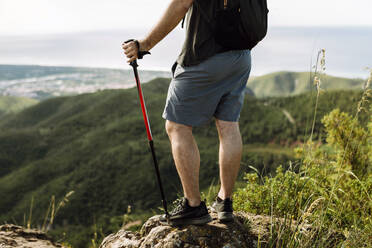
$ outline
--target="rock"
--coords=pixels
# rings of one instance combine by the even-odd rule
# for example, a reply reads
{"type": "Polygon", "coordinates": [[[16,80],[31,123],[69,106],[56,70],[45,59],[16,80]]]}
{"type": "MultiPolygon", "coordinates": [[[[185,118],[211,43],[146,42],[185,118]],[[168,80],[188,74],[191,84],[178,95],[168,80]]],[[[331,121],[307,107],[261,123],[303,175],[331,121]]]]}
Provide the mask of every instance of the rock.
{"type": "Polygon", "coordinates": [[[22,227],[14,225],[7,224],[0,226],[0,248],[11,248],[15,247],[22,248],[66,248],[59,244],[54,243],[50,237],[49,237],[43,232],[36,230],[30,229],[26,229],[22,227]]]}
{"type": "Polygon", "coordinates": [[[179,227],[174,227],[163,225],[159,222],[159,215],[151,218],[144,224],[139,232],[132,232],[122,229],[115,234],[111,234],[104,239],[99,248],[158,248],[162,247],[167,248],[176,248],[180,247],[189,248],[250,248],[257,247],[257,241],[259,236],[261,241],[268,237],[270,230],[270,218],[266,216],[258,216],[240,212],[235,213],[235,222],[227,224],[218,223],[216,214],[212,212],[211,215],[214,221],[202,226],[191,225],[179,227]]]}

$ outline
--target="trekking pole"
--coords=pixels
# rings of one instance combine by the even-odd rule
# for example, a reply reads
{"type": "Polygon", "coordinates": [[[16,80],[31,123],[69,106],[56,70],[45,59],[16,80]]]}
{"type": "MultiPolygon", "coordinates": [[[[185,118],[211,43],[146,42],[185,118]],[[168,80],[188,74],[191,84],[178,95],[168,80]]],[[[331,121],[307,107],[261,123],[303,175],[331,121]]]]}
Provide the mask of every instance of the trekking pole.
{"type": "MultiPolygon", "coordinates": [[[[169,217],[169,214],[167,209],[167,205],[160,175],[159,168],[155,152],[152,133],[145,103],[139,78],[137,67],[138,67],[137,60],[133,60],[130,64],[133,68],[134,73],[140,102],[141,107],[145,125],[149,144],[151,151],[154,164],[158,182],[162,199],[162,204],[164,208],[164,209],[167,221],[169,217]]],[[[144,55],[150,54],[149,52],[145,51],[146,52],[140,51],[139,50],[139,45],[138,41],[132,39],[125,42],[126,43],[133,41],[136,42],[138,50],[138,59],[142,59],[144,55]]]]}

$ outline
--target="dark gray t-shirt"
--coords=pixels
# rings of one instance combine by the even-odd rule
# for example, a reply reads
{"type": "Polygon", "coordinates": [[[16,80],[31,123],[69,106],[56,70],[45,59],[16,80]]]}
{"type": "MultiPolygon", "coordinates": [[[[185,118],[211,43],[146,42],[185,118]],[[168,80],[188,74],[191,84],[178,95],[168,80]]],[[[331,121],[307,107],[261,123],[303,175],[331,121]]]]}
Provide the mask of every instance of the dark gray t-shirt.
{"type": "Polygon", "coordinates": [[[195,0],[192,6],[189,10],[186,16],[186,38],[181,52],[177,60],[177,63],[183,66],[191,66],[196,65],[207,59],[215,54],[223,51],[223,48],[215,42],[211,24],[212,22],[208,23],[208,20],[212,20],[217,8],[218,1],[204,0],[195,0]],[[203,12],[204,16],[202,14],[199,8],[201,8],[203,12]]]}

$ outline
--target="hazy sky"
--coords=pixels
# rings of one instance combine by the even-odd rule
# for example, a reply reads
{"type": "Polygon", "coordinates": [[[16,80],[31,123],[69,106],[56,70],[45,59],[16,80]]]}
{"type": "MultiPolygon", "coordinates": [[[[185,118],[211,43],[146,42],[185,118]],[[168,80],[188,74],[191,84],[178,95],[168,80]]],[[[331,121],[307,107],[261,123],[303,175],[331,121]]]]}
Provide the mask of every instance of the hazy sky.
{"type": "MultiPolygon", "coordinates": [[[[121,29],[131,29],[135,28],[146,29],[150,28],[161,15],[170,0],[66,0],[0,0],[0,35],[6,35],[60,33],[94,30],[121,29]]],[[[370,12],[372,8],[372,0],[268,0],[270,12],[270,25],[275,26],[362,26],[372,26],[372,16],[370,12]]]]}

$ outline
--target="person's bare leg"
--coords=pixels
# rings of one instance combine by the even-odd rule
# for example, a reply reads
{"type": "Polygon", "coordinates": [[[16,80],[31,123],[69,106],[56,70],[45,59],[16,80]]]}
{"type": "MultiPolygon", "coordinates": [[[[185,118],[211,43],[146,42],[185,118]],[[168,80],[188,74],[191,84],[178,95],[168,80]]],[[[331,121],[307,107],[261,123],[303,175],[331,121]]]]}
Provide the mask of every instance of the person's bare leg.
{"type": "Polygon", "coordinates": [[[166,120],[166,129],[171,143],[172,151],[173,156],[180,179],[183,187],[184,195],[188,200],[190,206],[199,206],[201,199],[199,189],[199,179],[200,157],[199,151],[195,140],[192,133],[192,127],[180,124],[166,120]]]}
{"type": "Polygon", "coordinates": [[[231,198],[232,193],[237,176],[239,171],[242,153],[242,141],[238,122],[229,122],[216,119],[216,124],[219,136],[220,143],[219,152],[219,159],[220,175],[221,187],[218,196],[222,199],[231,198]]]}

